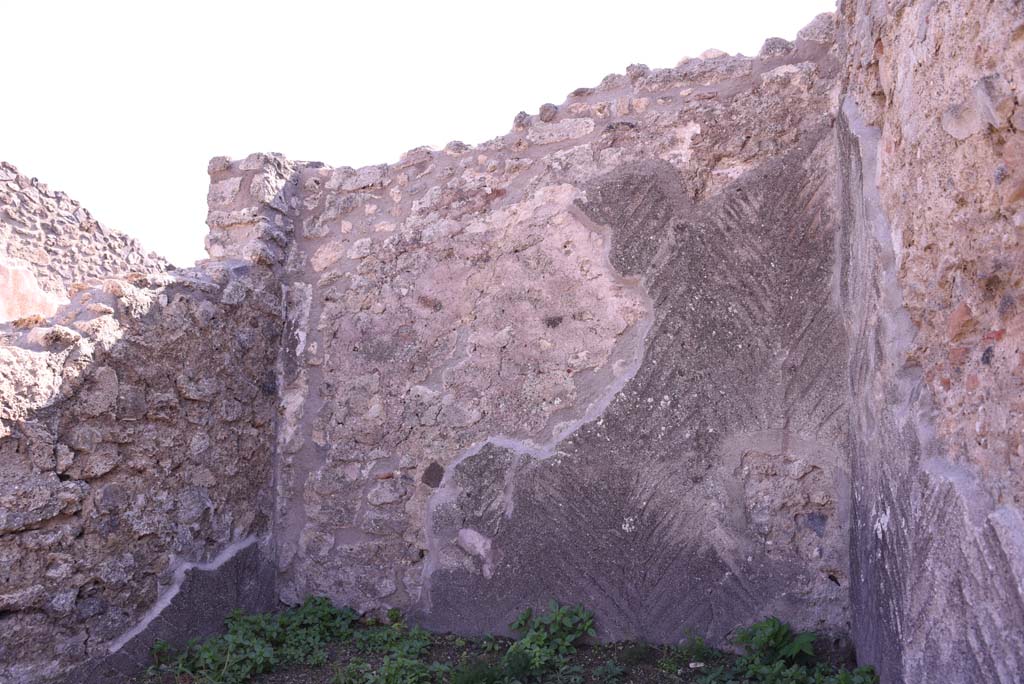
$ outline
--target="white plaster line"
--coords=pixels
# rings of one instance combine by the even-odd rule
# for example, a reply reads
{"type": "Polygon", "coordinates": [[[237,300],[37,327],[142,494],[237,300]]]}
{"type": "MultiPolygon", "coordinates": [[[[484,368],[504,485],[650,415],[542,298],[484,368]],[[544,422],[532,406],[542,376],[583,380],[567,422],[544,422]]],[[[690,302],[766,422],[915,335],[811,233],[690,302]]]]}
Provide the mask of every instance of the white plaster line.
{"type": "MultiPolygon", "coordinates": [[[[601,418],[614,400],[637,374],[642,366],[647,347],[647,338],[655,323],[656,306],[642,279],[623,276],[616,270],[611,261],[613,230],[592,220],[573,203],[567,209],[575,219],[604,239],[603,264],[616,283],[631,290],[642,299],[646,310],[643,316],[619,336],[602,368],[595,370],[595,374],[608,373],[612,376],[605,383],[603,389],[584,409],[577,417],[553,425],[547,440],[539,443],[527,437],[518,439],[501,433],[490,435],[471,445],[446,466],[442,480],[435,492],[428,497],[424,515],[424,534],[428,552],[421,574],[425,596],[424,603],[428,612],[432,607],[431,580],[440,560],[440,541],[434,531],[434,513],[437,508],[452,501],[459,494],[454,484],[455,472],[460,464],[479,453],[489,444],[505,449],[519,456],[526,456],[536,460],[544,460],[558,454],[557,446],[583,427],[601,418]],[[624,362],[625,366],[616,372],[615,365],[624,362]]],[[[516,483],[508,478],[510,473],[522,464],[514,463],[506,474],[505,493],[506,499],[505,517],[511,517],[516,483]]]]}
{"type": "Polygon", "coordinates": [[[164,591],[153,605],[143,616],[137,624],[114,641],[109,648],[109,653],[113,654],[118,651],[147,628],[170,604],[180,591],[188,571],[193,570],[210,571],[218,569],[233,558],[240,552],[259,541],[255,534],[226,546],[214,559],[206,563],[183,562],[175,568],[173,580],[169,588],[164,591]]]}
{"type": "MultiPolygon", "coordinates": [[[[440,506],[452,501],[458,493],[454,484],[455,472],[460,464],[479,453],[489,444],[505,449],[519,456],[527,456],[537,460],[544,460],[558,453],[557,446],[584,426],[602,417],[611,403],[640,370],[646,349],[646,339],[653,326],[655,317],[653,303],[646,291],[640,291],[650,308],[645,316],[635,324],[636,342],[630,340],[623,358],[630,358],[628,366],[621,373],[605,386],[604,391],[588,405],[582,415],[575,419],[558,424],[549,439],[539,444],[529,439],[518,439],[501,434],[490,435],[471,445],[446,466],[442,481],[435,492],[428,498],[424,516],[424,529],[428,552],[422,574],[426,597],[425,602],[427,609],[431,608],[431,578],[438,565],[440,553],[440,545],[434,530],[434,511],[440,506]]],[[[515,483],[506,482],[505,492],[511,503],[513,495],[508,490],[515,490],[515,483]]],[[[506,516],[511,516],[511,505],[505,511],[506,516]]],[[[612,358],[617,355],[612,351],[609,363],[613,363],[612,358]]],[[[509,469],[517,468],[518,463],[509,469]]]]}

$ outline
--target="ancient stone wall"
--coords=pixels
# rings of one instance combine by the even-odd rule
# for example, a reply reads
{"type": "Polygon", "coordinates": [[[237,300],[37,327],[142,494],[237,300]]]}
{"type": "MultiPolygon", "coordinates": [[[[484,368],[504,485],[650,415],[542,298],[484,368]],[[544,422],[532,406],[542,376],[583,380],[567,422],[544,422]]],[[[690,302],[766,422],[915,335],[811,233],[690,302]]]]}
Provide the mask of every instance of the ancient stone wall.
{"type": "MultiPolygon", "coordinates": [[[[80,662],[70,681],[109,681],[139,665],[152,639],[211,631],[229,607],[266,607],[320,593],[364,611],[398,607],[425,626],[470,634],[502,631],[520,609],[555,599],[584,602],[598,614],[602,638],[674,642],[690,629],[720,643],[737,626],[773,613],[802,627],[851,636],[861,661],[879,667],[883,682],[1012,682],[1024,668],[1024,477],[1020,231],[1024,223],[1020,88],[1024,31],[1017,2],[849,1],[805,28],[794,43],[771,38],[755,59],[710,52],[666,70],[638,66],[516,119],[511,133],[480,145],[411,150],[398,163],[351,170],[263,155],[211,161],[209,260],[191,270],[94,281],[49,321],[32,316],[0,328],[0,624],[0,680],[57,681],[80,662]]],[[[43,197],[50,216],[64,199],[2,175],[7,191],[43,197]]],[[[23,232],[38,250],[44,222],[3,235],[10,251],[23,232]]],[[[46,266],[33,278],[81,278],[46,266]]]]}
{"type": "Polygon", "coordinates": [[[472,149],[455,142],[440,151],[412,150],[397,164],[358,169],[307,166],[299,174],[301,208],[287,274],[290,325],[282,388],[283,416],[275,514],[281,597],[290,602],[317,593],[364,610],[399,605],[432,627],[474,633],[503,631],[519,609],[551,599],[585,602],[599,614],[603,637],[675,641],[688,627],[720,641],[737,624],[774,612],[807,627],[840,633],[847,631],[848,531],[844,332],[830,294],[837,217],[833,201],[835,71],[830,18],[824,17],[795,42],[770,41],[758,59],[711,55],[658,71],[637,65],[532,116],[520,114],[511,133],[472,149]]]}
{"type": "Polygon", "coordinates": [[[91,278],[163,271],[169,266],[165,260],[151,253],[147,254],[136,240],[99,224],[85,208],[62,192],[51,191],[45,184],[21,174],[10,163],[0,162],[0,322],[35,314],[51,316],[60,304],[67,303],[68,286],[91,278]]]}
{"type": "Polygon", "coordinates": [[[850,333],[854,500],[852,548],[854,635],[860,657],[880,667],[884,681],[1015,682],[1024,670],[1024,456],[1021,427],[1024,416],[1024,319],[1020,315],[1024,183],[1022,162],[1024,111],[1019,101],[1024,68],[1024,19],[1019,2],[921,2],[843,2],[840,8],[840,48],[846,59],[845,97],[840,118],[844,209],[843,296],[850,333]]]}
{"type": "MultiPolygon", "coordinates": [[[[234,235],[221,235],[219,257],[190,270],[93,281],[76,289],[72,303],[47,322],[37,317],[0,328],[0,587],[0,682],[113,682],[146,666],[149,646],[159,637],[176,643],[220,629],[225,614],[236,607],[267,610],[276,604],[272,564],[267,562],[272,501],[270,488],[278,400],[277,365],[282,326],[282,293],[270,246],[251,236],[281,213],[245,194],[237,202],[251,205],[246,220],[233,221],[234,235]]],[[[272,160],[258,155],[249,176],[272,185],[278,177],[272,160]]]]}

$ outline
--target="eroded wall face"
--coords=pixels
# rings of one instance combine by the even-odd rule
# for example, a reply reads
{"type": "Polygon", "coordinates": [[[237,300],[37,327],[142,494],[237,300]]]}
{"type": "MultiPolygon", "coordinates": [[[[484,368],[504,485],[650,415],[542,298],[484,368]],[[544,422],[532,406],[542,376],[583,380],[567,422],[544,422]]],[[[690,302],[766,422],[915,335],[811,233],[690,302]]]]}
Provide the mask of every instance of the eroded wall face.
{"type": "Polygon", "coordinates": [[[584,602],[598,613],[604,637],[676,641],[687,627],[720,639],[737,624],[773,612],[807,627],[843,632],[847,619],[847,491],[844,333],[833,301],[834,141],[830,127],[835,95],[829,21],[822,19],[794,45],[775,40],[760,58],[707,57],[661,71],[638,66],[533,117],[521,114],[512,133],[473,149],[454,142],[443,151],[415,150],[397,164],[356,170],[306,166],[299,173],[300,212],[288,265],[289,332],[283,378],[275,535],[283,600],[319,593],[361,609],[402,606],[433,627],[473,633],[503,631],[520,608],[552,599],[584,602]]]}
{"type": "Polygon", "coordinates": [[[1016,682],[1024,668],[1024,523],[1021,513],[1024,479],[1021,435],[1024,368],[1020,307],[1024,194],[1020,162],[1024,109],[1019,105],[1024,31],[1019,2],[843,2],[840,11],[840,49],[846,57],[846,97],[839,121],[844,232],[840,248],[843,260],[842,295],[849,325],[853,506],[851,549],[853,625],[860,658],[879,667],[883,681],[1016,682]]]}
{"type": "Polygon", "coordinates": [[[267,572],[271,468],[277,400],[276,365],[282,324],[280,285],[270,268],[225,259],[190,271],[97,282],[74,295],[73,302],[50,321],[26,320],[0,331],[0,587],[0,680],[7,682],[120,682],[146,668],[150,645],[159,637],[178,644],[221,629],[225,615],[234,608],[265,610],[276,605],[272,572],[267,572]]]}

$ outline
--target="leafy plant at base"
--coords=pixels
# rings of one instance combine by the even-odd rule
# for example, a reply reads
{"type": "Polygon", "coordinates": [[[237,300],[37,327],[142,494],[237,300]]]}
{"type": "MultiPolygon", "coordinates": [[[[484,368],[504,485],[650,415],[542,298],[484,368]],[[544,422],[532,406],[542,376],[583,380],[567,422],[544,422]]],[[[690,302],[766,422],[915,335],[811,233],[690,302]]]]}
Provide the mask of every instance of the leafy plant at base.
{"type": "Polygon", "coordinates": [[[811,632],[794,633],[789,625],[774,617],[770,617],[745,629],[738,630],[734,642],[745,649],[746,656],[763,663],[773,663],[782,661],[790,665],[805,661],[814,655],[813,646],[815,635],[811,632]]]}
{"type": "Polygon", "coordinates": [[[499,651],[502,647],[501,643],[492,635],[487,635],[481,640],[480,644],[481,650],[485,653],[494,653],[499,651]]]}
{"type": "Polygon", "coordinates": [[[451,676],[451,684],[503,684],[505,681],[505,671],[500,668],[482,661],[476,661],[471,663],[465,664],[454,671],[451,676]]]}
{"type": "MultiPolygon", "coordinates": [[[[374,666],[359,657],[335,671],[334,684],[584,684],[584,668],[570,661],[581,639],[595,635],[593,615],[581,606],[562,606],[552,601],[547,613],[537,614],[528,609],[510,626],[520,635],[496,665],[481,661],[463,664],[454,670],[446,664],[427,662],[427,655],[438,640],[420,628],[408,628],[398,610],[389,610],[386,621],[360,617],[350,609],[336,609],[324,598],[311,598],[299,607],[275,614],[247,615],[235,611],[226,621],[227,633],[201,643],[191,642],[181,653],[174,653],[168,644],[158,641],[153,648],[154,665],[148,673],[163,683],[169,674],[177,684],[244,684],[254,676],[286,664],[320,665],[326,663],[328,643],[347,640],[350,649],[374,656],[374,666]]],[[[734,641],[745,653],[737,657],[708,647],[702,639],[691,635],[657,664],[661,669],[690,679],[689,664],[700,662],[700,684],[878,684],[871,667],[848,671],[813,662],[815,634],[795,631],[776,618],[770,618],[738,631],[734,641]]],[[[633,643],[622,650],[620,661],[651,665],[664,650],[633,643]]],[[[611,659],[591,671],[591,681],[607,684],[621,683],[627,670],[611,659]]],[[[484,653],[496,653],[503,647],[494,637],[475,643],[484,653]]],[[[463,649],[469,642],[450,635],[441,640],[463,649]]]]}
{"type": "Polygon", "coordinates": [[[331,684],[427,684],[440,680],[439,676],[449,672],[449,666],[436,663],[426,663],[418,659],[395,655],[387,655],[376,669],[362,661],[354,661],[344,668],[336,672],[331,684]]]}
{"type": "Polygon", "coordinates": [[[355,632],[353,639],[355,647],[363,653],[389,653],[409,658],[417,658],[423,655],[429,648],[431,642],[429,633],[417,627],[407,631],[403,623],[399,622],[392,625],[379,625],[371,626],[355,632]]]}
{"type": "Polygon", "coordinates": [[[560,606],[556,601],[551,601],[548,612],[536,617],[531,608],[522,612],[509,627],[523,636],[509,648],[502,662],[510,681],[521,683],[540,681],[545,675],[553,674],[566,682],[572,681],[572,673],[562,671],[567,665],[568,657],[576,651],[575,643],[586,636],[596,636],[593,615],[581,605],[571,606],[560,606]]]}
{"type": "Polygon", "coordinates": [[[363,684],[373,668],[362,659],[356,658],[351,661],[343,668],[337,669],[335,675],[332,680],[332,684],[363,684]]]}
{"type": "Polygon", "coordinates": [[[728,654],[707,645],[702,637],[689,633],[686,638],[679,646],[669,650],[668,654],[658,662],[658,668],[666,673],[676,674],[690,669],[690,663],[699,663],[703,666],[715,665],[724,662],[729,658],[728,654]]]}
{"type": "Polygon", "coordinates": [[[544,683],[557,684],[583,684],[584,680],[583,668],[578,665],[561,665],[555,673],[544,678],[544,683]]]}
{"type": "Polygon", "coordinates": [[[243,684],[255,675],[267,672],[279,665],[297,663],[311,665],[325,664],[327,657],[326,644],[330,641],[350,637],[358,615],[349,609],[336,609],[325,598],[309,598],[302,606],[278,613],[250,615],[235,611],[226,620],[227,633],[213,637],[202,643],[190,642],[181,653],[175,654],[165,642],[157,642],[153,648],[154,666],[147,671],[151,678],[170,672],[177,678],[213,684],[243,684]]]}
{"type": "Polygon", "coordinates": [[[718,650],[707,645],[704,639],[697,635],[691,634],[687,635],[686,639],[676,650],[676,654],[687,663],[693,662],[712,663],[722,660],[726,655],[718,650]]]}
{"type": "Polygon", "coordinates": [[[626,673],[626,669],[614,661],[610,660],[593,669],[593,674],[596,679],[603,684],[617,684],[621,682],[626,673]]]}
{"type": "Polygon", "coordinates": [[[851,671],[839,670],[824,664],[812,665],[814,633],[808,632],[794,633],[789,625],[772,617],[738,631],[734,643],[744,648],[744,654],[735,660],[731,667],[719,666],[708,672],[699,679],[700,684],[877,684],[878,679],[871,667],[862,667],[851,671]]]}

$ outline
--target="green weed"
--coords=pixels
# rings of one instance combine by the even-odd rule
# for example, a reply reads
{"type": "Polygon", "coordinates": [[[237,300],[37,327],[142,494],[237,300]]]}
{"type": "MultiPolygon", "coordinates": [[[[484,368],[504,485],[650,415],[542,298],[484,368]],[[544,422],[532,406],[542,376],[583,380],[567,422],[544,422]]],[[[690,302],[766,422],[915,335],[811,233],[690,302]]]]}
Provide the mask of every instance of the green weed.
{"type": "Polygon", "coordinates": [[[614,661],[610,660],[593,669],[593,675],[595,679],[602,684],[619,684],[623,679],[626,673],[626,669],[614,661]]]}
{"type": "MultiPolygon", "coordinates": [[[[330,643],[346,643],[348,652],[361,654],[335,670],[332,684],[580,684],[588,681],[603,684],[622,684],[628,669],[614,659],[592,668],[589,680],[580,665],[572,661],[580,641],[596,635],[593,615],[581,605],[563,606],[553,600],[545,612],[523,611],[510,626],[520,637],[505,648],[504,642],[493,637],[471,642],[455,636],[435,637],[417,627],[408,628],[399,610],[389,610],[385,620],[365,618],[348,609],[335,609],[326,598],[311,598],[299,607],[278,613],[251,615],[234,612],[226,621],[227,632],[202,642],[191,642],[178,653],[165,642],[157,642],[152,649],[153,663],[147,674],[150,682],[185,684],[244,684],[256,676],[284,665],[325,665],[330,643]],[[432,645],[450,644],[461,650],[459,667],[428,661],[432,645]],[[496,664],[482,660],[466,662],[466,658],[489,653],[492,660],[504,649],[496,664]]],[[[796,631],[775,617],[737,631],[734,642],[744,653],[735,657],[708,646],[700,637],[692,635],[657,662],[659,668],[675,676],[696,677],[699,684],[878,684],[872,668],[841,670],[814,661],[814,633],[796,631]],[[701,667],[690,669],[690,663],[700,662],[701,667]]],[[[615,658],[640,669],[653,663],[665,651],[645,644],[629,644],[615,658]]]]}
{"type": "Polygon", "coordinates": [[[353,624],[359,616],[349,609],[336,609],[325,598],[310,598],[302,606],[279,613],[247,615],[235,610],[226,620],[227,632],[201,643],[191,642],[177,654],[165,642],[157,642],[152,649],[154,664],[147,673],[153,679],[169,673],[177,681],[193,681],[208,684],[242,684],[258,674],[268,672],[279,665],[292,664],[320,665],[326,663],[328,642],[351,636],[353,624]]]}
{"type": "Polygon", "coordinates": [[[593,614],[581,606],[561,606],[556,601],[552,601],[547,612],[541,615],[534,615],[532,609],[526,609],[509,627],[522,636],[510,647],[503,660],[506,671],[512,681],[524,683],[538,681],[551,673],[570,683],[574,674],[562,671],[568,665],[567,658],[576,651],[575,644],[583,638],[596,636],[593,614]]]}
{"type": "Polygon", "coordinates": [[[812,659],[814,655],[813,643],[815,635],[810,632],[794,632],[789,625],[772,617],[738,631],[733,642],[744,649],[744,653],[729,665],[721,665],[710,670],[699,678],[700,684],[877,684],[878,678],[871,667],[861,667],[852,671],[836,669],[821,663],[813,664],[812,659]]]}

